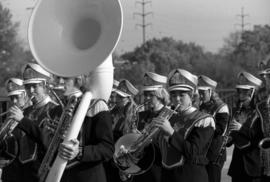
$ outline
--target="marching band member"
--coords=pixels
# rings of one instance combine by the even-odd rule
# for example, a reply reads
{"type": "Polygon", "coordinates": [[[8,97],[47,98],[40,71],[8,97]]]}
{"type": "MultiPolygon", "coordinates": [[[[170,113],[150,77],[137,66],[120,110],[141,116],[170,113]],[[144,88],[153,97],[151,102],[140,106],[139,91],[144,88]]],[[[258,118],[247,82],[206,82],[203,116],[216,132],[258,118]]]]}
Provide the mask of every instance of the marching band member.
{"type": "Polygon", "coordinates": [[[253,182],[260,181],[261,172],[260,157],[260,150],[258,144],[263,137],[261,129],[261,124],[255,109],[255,98],[257,89],[261,85],[262,81],[251,74],[247,72],[241,72],[238,76],[238,85],[236,85],[238,100],[238,108],[233,111],[232,118],[229,125],[229,129],[231,132],[232,142],[235,146],[234,149],[231,162],[228,173],[232,178],[232,182],[241,181],[253,182]]]}
{"type": "MultiPolygon", "coordinates": [[[[0,143],[1,169],[3,166],[2,177],[2,181],[5,182],[17,182],[21,181],[21,175],[22,177],[21,168],[24,166],[18,161],[19,151],[18,149],[20,145],[19,138],[23,135],[22,131],[16,128],[15,128],[12,133],[9,134],[4,140],[0,137],[0,143]]],[[[23,80],[22,80],[18,78],[11,78],[6,81],[6,82],[5,86],[8,93],[8,97],[10,98],[11,104],[11,105],[15,105],[20,108],[26,108],[28,104],[29,105],[27,101],[28,99],[23,84],[23,80]]]]}
{"type": "MultiPolygon", "coordinates": [[[[138,90],[127,80],[126,79],[122,79],[118,84],[115,80],[114,82],[114,86],[119,85],[115,88],[113,88],[113,93],[112,93],[115,97],[115,105],[111,111],[110,111],[112,115],[113,121],[112,128],[114,139],[114,143],[122,136],[130,132],[136,132],[137,109],[137,105],[134,100],[134,96],[138,94],[138,90]]],[[[107,180],[110,182],[118,181],[123,180],[127,180],[125,175],[121,173],[118,169],[114,164],[112,158],[109,162],[105,163],[104,163],[106,170],[107,176],[107,180]]]]}
{"type": "Polygon", "coordinates": [[[201,103],[199,110],[212,115],[215,120],[216,129],[213,137],[211,145],[208,151],[207,156],[209,163],[206,167],[208,174],[209,182],[221,182],[221,173],[224,163],[226,159],[226,150],[220,155],[221,148],[223,141],[222,135],[224,134],[229,118],[229,109],[227,105],[220,99],[215,91],[216,85],[217,87],[217,82],[206,76],[203,75],[199,76],[198,87],[201,103]]]}
{"type": "MultiPolygon", "coordinates": [[[[66,169],[61,180],[63,182],[75,182],[73,181],[82,182],[91,181],[102,182],[106,182],[106,176],[105,171],[103,166],[103,162],[111,159],[114,151],[113,139],[112,128],[112,118],[107,105],[105,101],[100,99],[91,101],[91,103],[80,132],[78,139],[70,140],[71,145],[64,143],[61,144],[59,148],[59,156],[65,160],[73,161],[77,161],[77,164],[73,166],[68,169],[66,169]]],[[[67,79],[64,83],[68,84],[67,79]]]]}
{"type": "Polygon", "coordinates": [[[134,100],[134,96],[138,94],[138,91],[128,80],[124,79],[119,82],[119,86],[114,91],[116,94],[116,105],[112,111],[111,109],[111,113],[113,117],[113,127],[114,140],[116,141],[122,136],[127,133],[134,132],[135,129],[136,131],[137,109],[136,111],[137,105],[134,100]]]}
{"type": "MultiPolygon", "coordinates": [[[[39,125],[34,125],[28,120],[21,121],[18,127],[22,129],[30,136],[39,144],[45,149],[47,149],[50,143],[56,129],[58,125],[58,123],[64,108],[60,105],[57,105],[49,110],[46,114],[46,118],[42,119],[47,121],[46,129],[43,128],[38,126],[39,125]],[[49,132],[50,134],[48,137],[47,134],[45,134],[49,132]],[[43,136],[45,135],[46,137],[43,136]]],[[[80,99],[83,93],[79,88],[83,85],[77,80],[81,77],[79,76],[80,77],[68,78],[64,78],[62,77],[64,84],[63,82],[64,91],[62,101],[64,106],[66,106],[70,98],[75,97],[80,99]]]]}
{"type": "Polygon", "coordinates": [[[207,172],[205,167],[208,162],[206,155],[214,133],[215,123],[212,116],[201,112],[192,106],[192,98],[197,85],[197,76],[196,76],[185,70],[181,69],[176,69],[171,71],[168,77],[168,89],[170,93],[172,104],[177,107],[180,104],[178,114],[172,117],[170,121],[159,118],[155,118],[156,126],[162,130],[162,134],[159,138],[159,146],[161,151],[163,168],[162,171],[162,177],[161,181],[184,182],[208,182],[208,177],[207,172]]]}
{"type": "MultiPolygon", "coordinates": [[[[259,114],[262,126],[262,129],[263,133],[265,139],[269,138],[270,132],[266,129],[268,128],[270,124],[269,115],[269,108],[270,88],[270,70],[268,67],[261,75],[263,80],[264,86],[264,87],[266,90],[267,96],[262,102],[257,105],[257,110],[259,114]]],[[[266,142],[261,142],[264,140],[261,140],[261,141],[259,144],[261,152],[261,158],[262,176],[262,182],[266,182],[270,181],[270,156],[269,147],[269,143],[268,141],[268,145],[264,146],[266,142]]]]}
{"type": "MultiPolygon", "coordinates": [[[[147,128],[154,118],[158,116],[164,106],[167,106],[169,103],[169,95],[165,88],[167,80],[168,79],[164,76],[154,73],[150,72],[146,72],[144,76],[143,86],[142,90],[144,95],[145,102],[149,105],[148,110],[143,111],[139,113],[139,118],[137,126],[137,130],[141,131],[147,128]]],[[[161,159],[158,148],[156,149],[155,156],[155,160],[152,167],[146,172],[140,175],[134,176],[133,181],[136,182],[142,181],[155,182],[160,182],[161,178],[161,162],[160,164],[161,159]]],[[[153,143],[154,147],[157,148],[157,145],[154,140],[153,143]]]]}
{"type": "MultiPolygon", "coordinates": [[[[24,87],[29,98],[32,98],[33,105],[27,108],[23,111],[16,106],[11,107],[11,118],[21,123],[17,126],[21,129],[26,132],[28,126],[36,125],[48,132],[44,132],[45,135],[41,137],[43,137],[45,142],[50,142],[46,140],[52,133],[48,130],[49,124],[47,114],[50,110],[56,106],[56,104],[51,98],[48,94],[47,85],[51,75],[40,66],[37,64],[31,63],[27,63],[23,70],[24,87]]],[[[37,145],[33,138],[29,135],[24,134],[20,139],[20,149],[19,161],[24,165],[21,169],[22,175],[21,181],[38,181],[37,173],[42,157],[45,150],[41,145],[37,145]]]]}

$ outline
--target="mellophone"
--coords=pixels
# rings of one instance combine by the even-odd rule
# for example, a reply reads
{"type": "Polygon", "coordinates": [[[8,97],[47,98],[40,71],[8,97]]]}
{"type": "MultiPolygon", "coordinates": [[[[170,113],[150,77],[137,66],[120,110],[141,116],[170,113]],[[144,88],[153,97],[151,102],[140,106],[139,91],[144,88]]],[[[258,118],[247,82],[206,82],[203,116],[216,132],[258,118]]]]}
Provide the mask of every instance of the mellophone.
{"type": "MultiPolygon", "coordinates": [[[[116,142],[115,146],[114,161],[118,168],[126,174],[138,175],[143,173],[150,169],[153,164],[155,157],[155,151],[152,145],[150,145],[152,141],[157,135],[160,131],[160,129],[156,127],[154,121],[151,121],[150,124],[145,127],[141,133],[133,133],[127,134],[123,136],[116,142]],[[139,165],[140,160],[145,160],[144,165],[139,165]]],[[[180,105],[179,103],[172,111],[168,106],[164,106],[159,113],[158,117],[169,120],[176,112],[180,105]]]]}

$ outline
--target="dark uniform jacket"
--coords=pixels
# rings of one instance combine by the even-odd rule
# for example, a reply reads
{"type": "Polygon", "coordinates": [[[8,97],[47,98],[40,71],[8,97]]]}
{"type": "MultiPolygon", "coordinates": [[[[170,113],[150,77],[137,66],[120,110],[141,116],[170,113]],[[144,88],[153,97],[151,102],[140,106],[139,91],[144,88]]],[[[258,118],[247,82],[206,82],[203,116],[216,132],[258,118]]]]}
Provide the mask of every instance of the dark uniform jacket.
{"type": "MultiPolygon", "coordinates": [[[[2,178],[4,182],[13,179],[16,181],[25,182],[37,181],[37,171],[39,167],[44,152],[44,148],[39,146],[32,137],[25,133],[24,127],[20,123],[14,131],[15,140],[18,145],[18,153],[16,157],[12,163],[3,170],[2,178]]],[[[48,97],[44,101],[34,106],[30,106],[24,110],[24,117],[21,121],[22,123],[26,121],[41,128],[45,128],[47,121],[47,114],[50,110],[56,106],[55,102],[48,97]]],[[[11,147],[7,145],[5,148],[7,149],[6,153],[10,153],[11,147]]],[[[9,144],[12,146],[15,144],[9,144]]],[[[51,133],[46,133],[49,135],[51,133]]],[[[42,136],[45,138],[47,136],[42,136]]],[[[10,142],[6,142],[7,144],[10,142]]]]}
{"type": "Polygon", "coordinates": [[[190,108],[188,113],[184,114],[178,114],[172,117],[170,121],[175,131],[171,137],[166,140],[166,138],[160,138],[160,143],[164,143],[167,141],[167,145],[162,145],[160,144],[161,150],[165,150],[162,154],[163,155],[167,149],[168,151],[168,158],[173,157],[177,158],[181,157],[181,162],[183,162],[181,166],[176,166],[170,169],[164,168],[162,170],[162,181],[167,181],[176,182],[180,181],[197,182],[207,182],[208,178],[207,173],[205,167],[208,163],[208,160],[206,156],[209,147],[214,133],[215,124],[211,115],[206,114],[199,111],[194,108],[190,108]],[[162,146],[166,146],[163,149],[162,146]]]}
{"type": "Polygon", "coordinates": [[[71,168],[66,170],[65,171],[61,181],[64,182],[86,182],[90,181],[101,182],[106,182],[106,178],[105,171],[103,166],[103,162],[108,160],[112,158],[114,150],[114,146],[112,130],[112,118],[110,112],[105,110],[94,114],[93,116],[86,116],[82,127],[81,134],[81,139],[80,139],[83,149],[82,153],[82,157],[78,164],[71,168]]]}
{"type": "Polygon", "coordinates": [[[232,140],[235,146],[234,149],[231,163],[229,169],[228,174],[233,177],[239,177],[243,176],[258,177],[261,175],[260,154],[260,150],[258,146],[259,141],[263,138],[263,135],[261,127],[261,122],[258,114],[255,109],[248,108],[240,113],[246,114],[246,118],[242,119],[245,121],[239,121],[243,124],[239,131],[235,131],[231,132],[232,140]]]}
{"type": "MultiPolygon", "coordinates": [[[[83,149],[82,154],[82,158],[79,160],[75,159],[69,163],[69,166],[73,166],[65,170],[61,180],[63,182],[71,182],[75,181],[78,182],[93,181],[102,182],[106,182],[106,177],[104,169],[102,163],[112,157],[114,149],[113,144],[113,139],[111,127],[112,127],[112,119],[109,111],[102,111],[92,116],[86,116],[78,139],[83,149]]],[[[30,135],[35,136],[37,142],[39,142],[42,146],[46,147],[44,140],[42,136],[44,132],[39,128],[35,126],[29,124],[29,122],[24,122],[24,126],[30,135]]],[[[50,113],[52,114],[61,113],[61,108],[57,107],[50,113]]]]}
{"type": "Polygon", "coordinates": [[[202,104],[200,107],[200,111],[206,112],[214,117],[216,129],[213,137],[212,142],[208,151],[207,156],[210,162],[214,163],[218,162],[218,165],[222,166],[226,159],[226,150],[221,154],[219,153],[223,142],[223,135],[227,125],[229,118],[229,113],[219,113],[220,109],[225,106],[226,107],[228,106],[223,102],[220,99],[219,102],[214,102],[211,100],[210,102],[202,104]],[[219,157],[219,161],[218,159],[219,157]]]}
{"type": "MultiPolygon", "coordinates": [[[[152,143],[152,146],[148,146],[154,148],[154,151],[150,149],[146,150],[151,152],[153,152],[144,156],[149,159],[146,160],[155,160],[152,162],[154,162],[150,169],[146,172],[140,175],[136,176],[134,176],[133,181],[136,182],[140,182],[144,181],[151,182],[160,182],[161,180],[161,154],[159,148],[158,150],[158,146],[157,141],[154,140],[152,143]]],[[[143,111],[139,113],[139,119],[137,125],[138,130],[141,131],[152,122],[153,118],[158,117],[159,114],[162,109],[158,111],[149,110],[143,111]]],[[[148,164],[151,162],[147,162],[148,164]]]]}

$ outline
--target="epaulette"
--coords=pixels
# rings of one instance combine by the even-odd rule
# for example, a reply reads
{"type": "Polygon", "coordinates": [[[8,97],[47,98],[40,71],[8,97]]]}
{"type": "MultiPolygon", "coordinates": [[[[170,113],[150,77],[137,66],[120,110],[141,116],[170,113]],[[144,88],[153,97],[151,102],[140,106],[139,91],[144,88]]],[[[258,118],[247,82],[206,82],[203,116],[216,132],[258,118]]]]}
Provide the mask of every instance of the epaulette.
{"type": "Polygon", "coordinates": [[[214,128],[215,130],[215,123],[213,118],[211,117],[207,117],[203,119],[202,119],[195,124],[194,127],[200,127],[205,128],[209,126],[214,128]]]}
{"type": "Polygon", "coordinates": [[[101,99],[96,99],[98,100],[95,100],[91,103],[87,112],[87,116],[89,117],[93,117],[94,116],[100,112],[105,111],[109,111],[108,105],[107,104],[105,100],[101,99]]]}
{"type": "Polygon", "coordinates": [[[225,105],[221,105],[223,106],[219,108],[217,112],[218,113],[228,113],[229,115],[229,109],[227,104],[223,104],[225,105]]]}

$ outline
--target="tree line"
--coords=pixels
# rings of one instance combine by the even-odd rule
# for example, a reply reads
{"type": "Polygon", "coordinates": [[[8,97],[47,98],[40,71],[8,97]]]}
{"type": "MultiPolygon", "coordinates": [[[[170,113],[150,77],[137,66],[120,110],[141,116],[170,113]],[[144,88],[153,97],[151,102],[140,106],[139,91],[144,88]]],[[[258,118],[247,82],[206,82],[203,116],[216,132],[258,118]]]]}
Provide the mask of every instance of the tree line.
{"type": "MultiPolygon", "coordinates": [[[[233,88],[236,83],[235,79],[239,71],[245,70],[256,75],[262,67],[270,67],[270,63],[267,65],[270,58],[270,25],[255,25],[251,30],[247,30],[243,32],[232,32],[224,41],[223,47],[216,53],[205,51],[203,47],[194,43],[186,43],[180,40],[176,40],[172,37],[154,38],[147,41],[133,50],[122,54],[113,53],[115,72],[115,79],[120,79],[125,78],[129,80],[138,87],[142,84],[143,74],[147,71],[152,71],[160,74],[167,75],[173,68],[182,68],[188,70],[197,75],[204,74],[219,82],[219,88],[233,88]]],[[[21,76],[21,69],[24,64],[34,60],[30,50],[25,50],[22,45],[22,41],[18,39],[17,33],[19,24],[12,21],[12,15],[9,9],[4,7],[0,4],[0,66],[0,87],[4,86],[5,80],[10,77],[21,76]]],[[[4,89],[2,88],[0,95],[3,95],[4,89]]]]}

